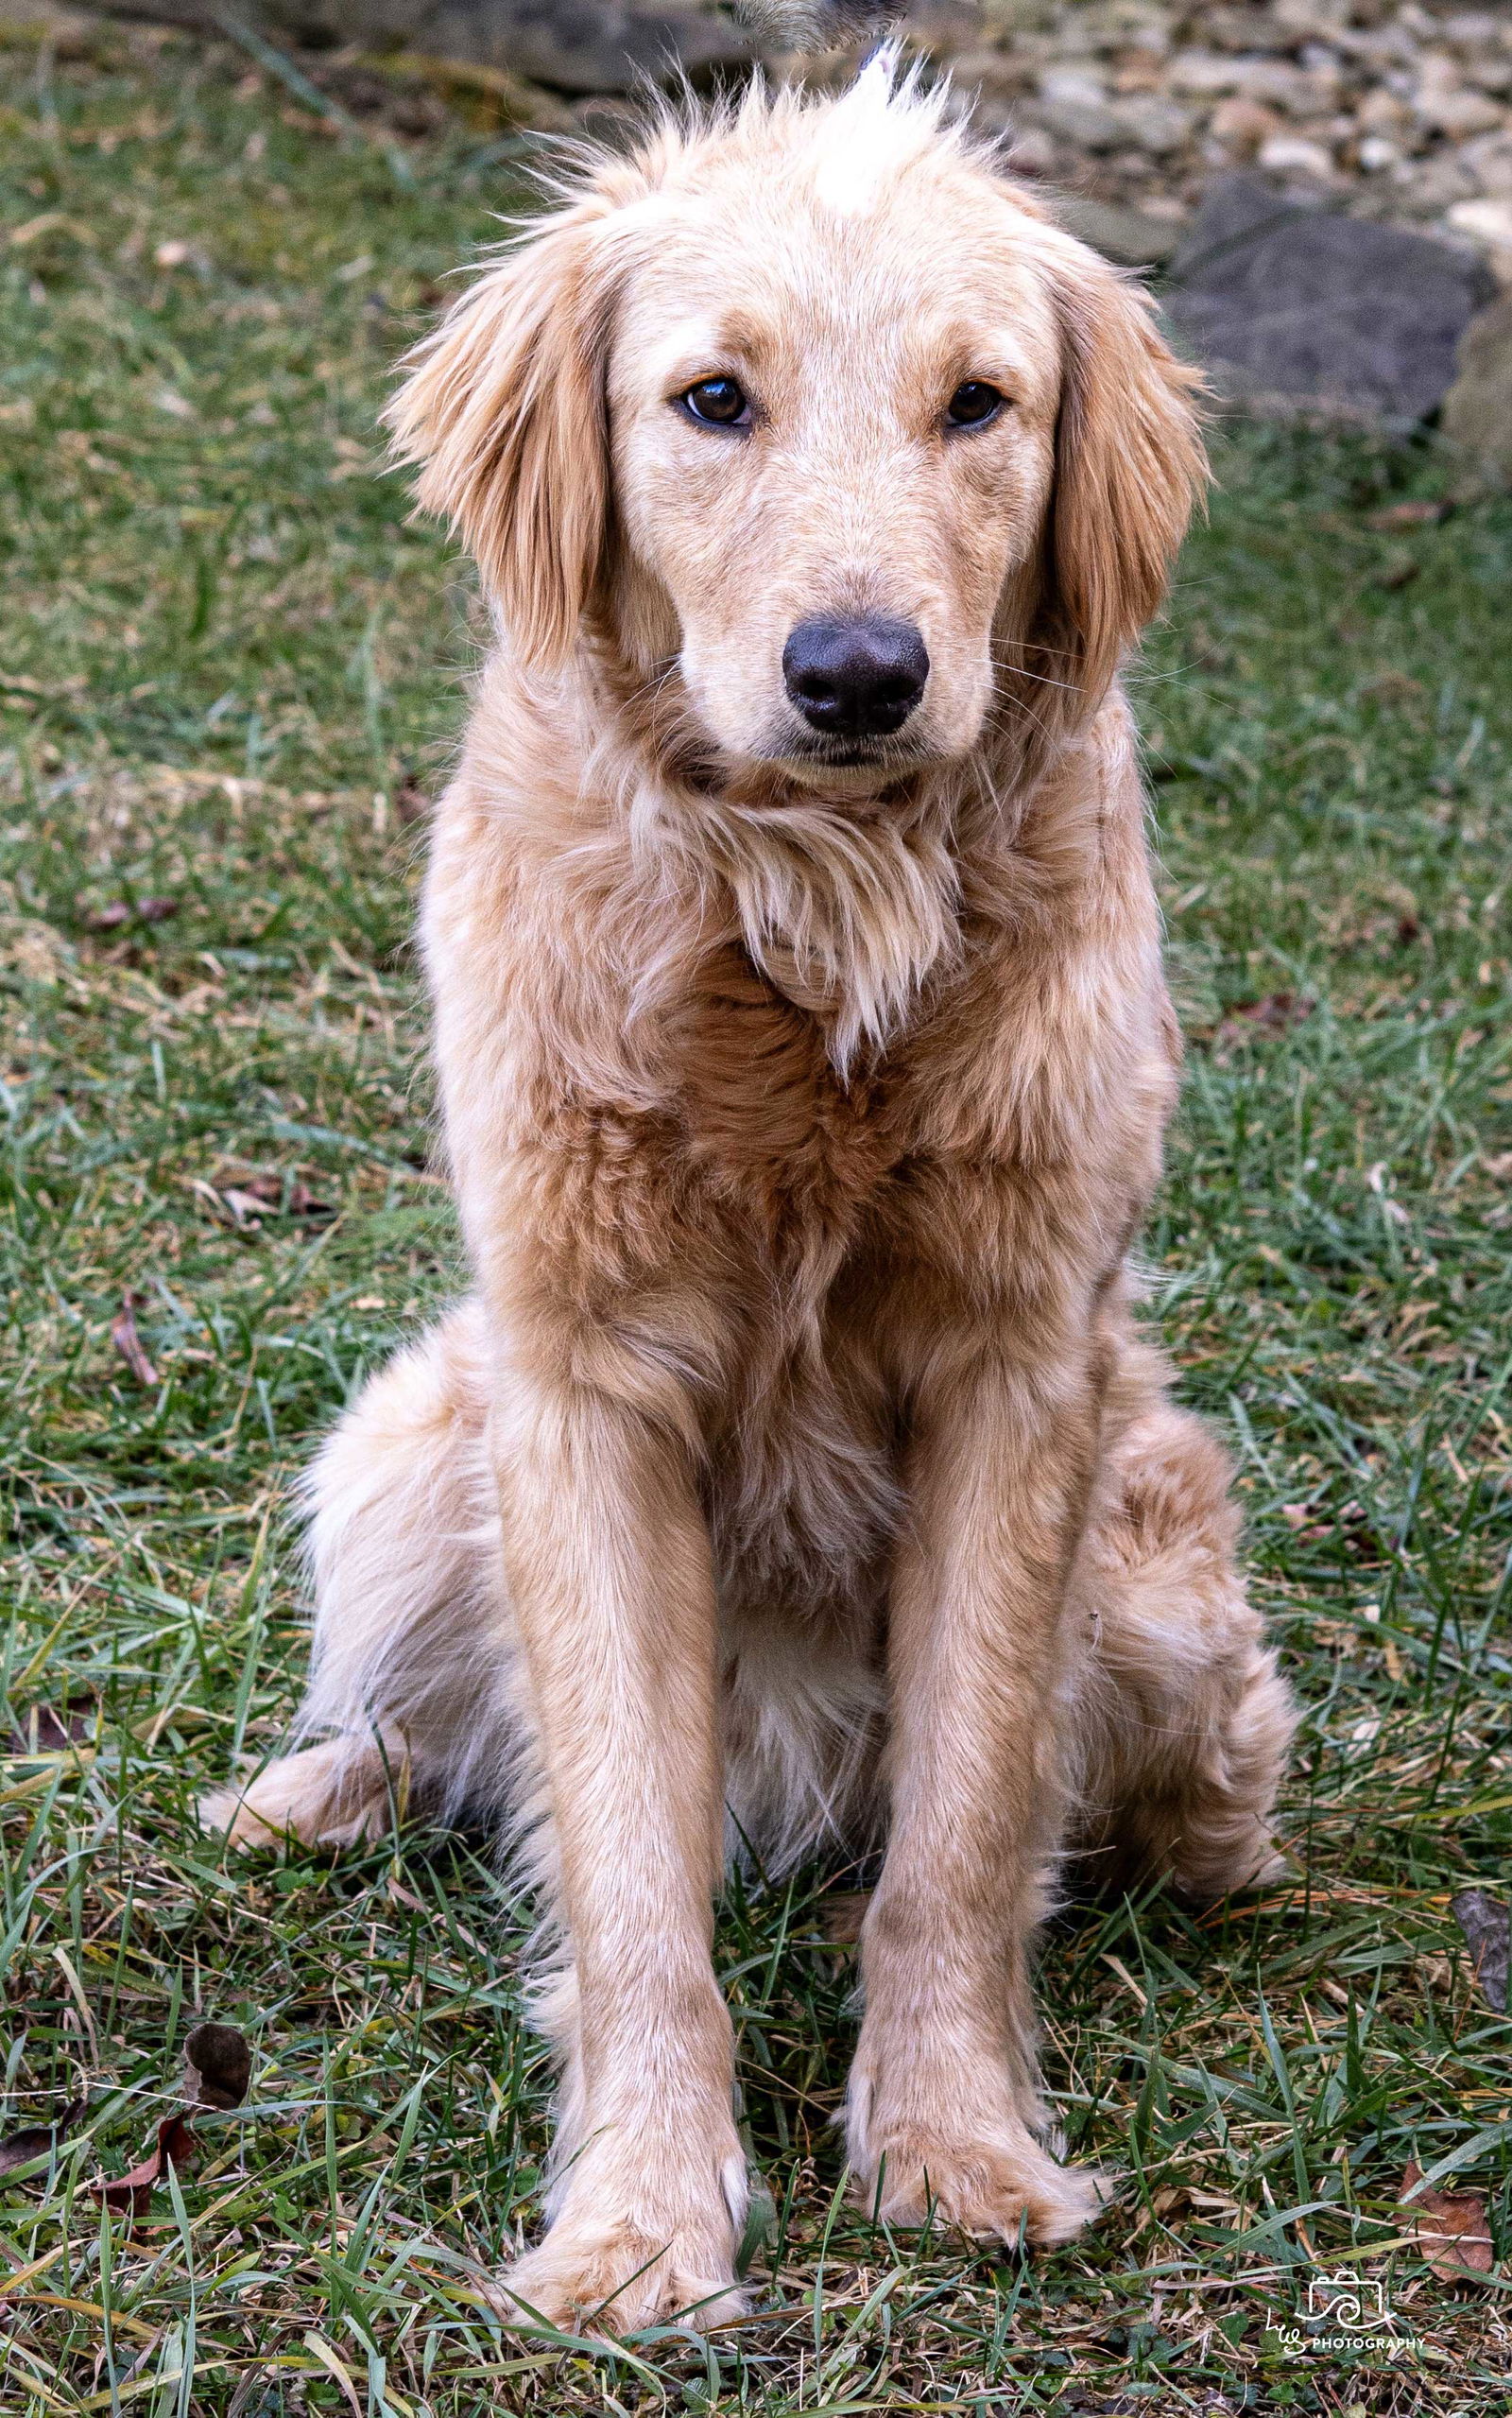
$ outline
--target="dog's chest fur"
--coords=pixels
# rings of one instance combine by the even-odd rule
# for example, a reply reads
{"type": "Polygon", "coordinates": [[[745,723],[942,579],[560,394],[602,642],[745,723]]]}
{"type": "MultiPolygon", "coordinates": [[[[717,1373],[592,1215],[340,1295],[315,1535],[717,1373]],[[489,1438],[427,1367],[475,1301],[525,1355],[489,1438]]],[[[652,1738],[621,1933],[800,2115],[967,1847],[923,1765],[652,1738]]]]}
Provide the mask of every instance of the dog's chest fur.
{"type": "Polygon", "coordinates": [[[851,1244],[877,1187],[900,1156],[896,1083],[885,1071],[865,1070],[848,1081],[838,1075],[829,1057],[824,1019],[788,998],[752,964],[743,949],[732,943],[717,951],[676,1016],[669,1036],[678,1111],[690,1156],[705,1178],[762,1240],[774,1269],[801,1284],[803,1264],[816,1255],[822,1268],[851,1244]]]}
{"type": "Polygon", "coordinates": [[[872,1622],[900,1511],[900,1409],[885,1351],[886,1286],[878,1269],[880,1237],[896,1228],[896,1199],[906,1183],[910,1081],[904,1056],[842,1079],[829,1058],[824,1020],[788,999],[735,946],[722,951],[680,1012],[675,1041],[679,1121],[689,1163],[722,1212],[737,1341],[712,1413],[707,1500],[730,1612],[785,1613],[853,1632],[872,1622]]]}
{"type": "Polygon", "coordinates": [[[738,1829],[779,1866],[830,1826],[864,1838],[873,1822],[883,1701],[886,1575],[902,1510],[900,1408],[885,1349],[885,1284],[878,1281],[877,1242],[904,1154],[905,1086],[896,1064],[841,1079],[829,1058],[824,1019],[786,998],[735,945],[720,952],[680,1009],[672,1035],[681,1148],[723,1229],[726,1297],[733,1308],[734,1346],[710,1408],[703,1487],[720,1598],[727,1792],[738,1829]]]}

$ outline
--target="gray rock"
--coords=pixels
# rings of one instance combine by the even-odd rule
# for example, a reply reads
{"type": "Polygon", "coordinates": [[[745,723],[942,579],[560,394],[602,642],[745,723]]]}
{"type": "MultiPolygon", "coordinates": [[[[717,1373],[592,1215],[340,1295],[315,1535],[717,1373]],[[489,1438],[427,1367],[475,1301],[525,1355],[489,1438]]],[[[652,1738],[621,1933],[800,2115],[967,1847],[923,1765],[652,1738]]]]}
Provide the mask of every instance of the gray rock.
{"type": "Polygon", "coordinates": [[[1512,292],[1508,292],[1471,321],[1458,347],[1458,373],[1444,401],[1441,422],[1442,432],[1467,458],[1480,477],[1499,486],[1512,489],[1512,292]]]}
{"type": "Polygon", "coordinates": [[[263,0],[265,20],[297,40],[399,46],[414,52],[494,66],[567,94],[624,93],[646,76],[664,82],[674,63],[695,76],[750,58],[752,42],[732,21],[696,0],[263,0]]]}
{"type": "Polygon", "coordinates": [[[1120,100],[1112,106],[1123,138],[1139,149],[1158,157],[1179,150],[1192,135],[1193,113],[1177,102],[1156,94],[1141,94],[1120,100]]]}
{"type": "Polygon", "coordinates": [[[1026,107],[1034,121],[1047,128],[1055,136],[1076,147],[1092,149],[1114,147],[1124,137],[1116,110],[1109,104],[1102,78],[1087,67],[1057,66],[1040,76],[1037,98],[1026,107]]]}
{"type": "Polygon", "coordinates": [[[1453,380],[1455,348],[1475,314],[1496,290],[1489,272],[1476,257],[1427,237],[1342,216],[1307,198],[1280,193],[1261,176],[1233,176],[1213,184],[1171,267],[1165,312],[1176,334],[1209,368],[1219,391],[1237,401],[1409,426],[1437,409],[1453,380]]]}
{"type": "Polygon", "coordinates": [[[1063,193],[1053,196],[1054,215],[1062,227],[1111,261],[1125,267],[1148,268],[1164,262],[1175,252],[1185,233],[1185,225],[1156,217],[1137,209],[1101,202],[1082,195],[1063,193]]]}

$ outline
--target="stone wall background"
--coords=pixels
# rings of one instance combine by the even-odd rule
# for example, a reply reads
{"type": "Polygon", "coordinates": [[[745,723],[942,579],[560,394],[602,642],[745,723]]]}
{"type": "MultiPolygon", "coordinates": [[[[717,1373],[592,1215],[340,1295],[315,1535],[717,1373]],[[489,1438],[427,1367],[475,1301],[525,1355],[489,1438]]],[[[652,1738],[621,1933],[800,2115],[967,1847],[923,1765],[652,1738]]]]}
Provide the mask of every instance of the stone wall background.
{"type": "MultiPolygon", "coordinates": [[[[1046,190],[1065,222],[1120,262],[1156,274],[1176,333],[1207,361],[1221,390],[1255,408],[1304,407],[1410,424],[1438,412],[1474,322],[1473,378],[1447,419],[1468,458],[1512,466],[1512,356],[1498,296],[1512,293],[1512,0],[1470,9],[1445,0],[922,0],[903,20],[903,37],[1002,139],[1010,168],[1046,190]]],[[[116,12],[262,31],[352,110],[421,132],[427,109],[472,95],[525,136],[583,128],[612,138],[637,80],[684,70],[696,84],[743,75],[761,58],[773,73],[835,84],[854,72],[867,34],[801,55],[782,49],[782,0],[764,0],[760,34],[715,0],[112,0],[116,12]]],[[[825,21],[843,38],[848,21],[834,9],[825,21]]]]}

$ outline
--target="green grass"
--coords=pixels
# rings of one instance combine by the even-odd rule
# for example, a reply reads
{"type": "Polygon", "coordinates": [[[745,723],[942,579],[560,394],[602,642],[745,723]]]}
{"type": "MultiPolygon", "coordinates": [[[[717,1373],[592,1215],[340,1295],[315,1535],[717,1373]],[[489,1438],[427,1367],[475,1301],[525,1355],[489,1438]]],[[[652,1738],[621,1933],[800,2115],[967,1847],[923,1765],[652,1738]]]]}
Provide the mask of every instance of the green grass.
{"type": "Polygon", "coordinates": [[[827,1937],[821,1872],[782,1891],[732,1885],[718,1932],[752,2137],[775,2202],[748,2325],[706,2351],[670,2335],[600,2357],[501,2339],[472,2288],[535,2224],[549,2076],[520,2017],[516,1955],[529,1918],[491,1875],[485,1842],[406,1834],[396,1850],[228,1867],[193,1821],[195,1791],[280,1736],[304,1653],[298,1587],[279,1506],[313,1433],[457,1275],[449,1201],[426,1171],[428,1102],[409,932],[421,820],[460,718],[472,625],[467,580],[375,462],[385,370],[510,193],[459,124],[410,148],[410,177],[312,130],[226,56],[114,31],[65,65],[14,47],[0,60],[0,424],[7,603],[0,648],[7,1523],[3,1920],[7,2129],[88,2105],[58,2154],[0,2182],[4,2410],[280,2413],[790,2409],[1482,2411],[1512,2408],[1507,2281],[1453,2286],[1428,2271],[1394,2209],[1408,2157],[1486,2197],[1499,2257],[1512,2254],[1512,2032],[1477,1993],[1448,1904],[1467,1875],[1504,1887],[1512,1801],[1507,1624],[1512,1078],[1507,925],[1512,506],[1484,502],[1406,533],[1371,527],[1382,507],[1446,485],[1435,452],[1255,433],[1224,443],[1221,490],[1137,684],[1156,774],[1175,970],[1192,1045],[1185,1105],[1147,1260],[1186,1397],[1221,1420],[1240,1452],[1254,1578],[1308,1707],[1284,1814],[1297,1885],[1200,1920],[1163,1901],[1065,1911],[1042,1956],[1049,2071],[1073,2148],[1124,2176],[1121,2200],[1084,2244],[1026,2267],[947,2237],[893,2240],[843,2205],[833,2116],[854,2028],[851,1957],[827,1937]],[[129,2237],[90,2188],[135,2162],[176,2090],[183,2033],[200,2014],[243,2025],[256,2047],[253,2093],[129,2237]],[[1400,2358],[1284,2351],[1317,2261],[1380,2277],[1412,2347],[1400,2358]],[[156,1380],[134,1379],[110,1334],[127,1290],[156,1380]],[[288,1183],[240,1228],[223,1196],[262,1173],[288,1183]]]}

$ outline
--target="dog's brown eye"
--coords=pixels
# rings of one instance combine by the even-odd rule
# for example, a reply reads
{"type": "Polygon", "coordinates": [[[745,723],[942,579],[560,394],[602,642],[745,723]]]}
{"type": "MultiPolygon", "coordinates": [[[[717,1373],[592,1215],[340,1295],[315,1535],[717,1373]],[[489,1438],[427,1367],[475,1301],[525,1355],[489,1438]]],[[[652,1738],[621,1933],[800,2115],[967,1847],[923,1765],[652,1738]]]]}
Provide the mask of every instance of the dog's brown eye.
{"type": "Polygon", "coordinates": [[[976,427],[984,424],[998,414],[1005,399],[999,389],[986,381],[969,380],[959,385],[951,398],[946,414],[947,424],[955,427],[976,427]]]}
{"type": "Polygon", "coordinates": [[[697,420],[723,427],[732,427],[749,423],[748,400],[739,384],[730,377],[715,377],[696,382],[679,398],[687,411],[697,420]]]}

